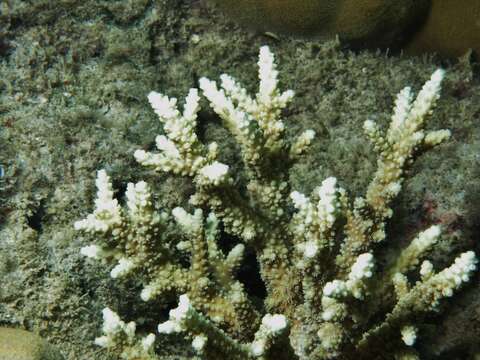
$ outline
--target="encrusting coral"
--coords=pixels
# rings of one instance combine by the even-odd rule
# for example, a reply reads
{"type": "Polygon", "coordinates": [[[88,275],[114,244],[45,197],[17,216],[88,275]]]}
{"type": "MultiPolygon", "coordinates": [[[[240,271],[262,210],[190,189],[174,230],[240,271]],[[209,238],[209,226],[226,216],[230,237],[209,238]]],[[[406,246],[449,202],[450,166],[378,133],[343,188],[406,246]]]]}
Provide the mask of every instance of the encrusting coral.
{"type": "MultiPolygon", "coordinates": [[[[165,135],[156,136],[157,154],[138,149],[134,155],[138,162],[153,169],[191,177],[197,192],[189,199],[193,212],[180,207],[161,213],[155,212],[149,186],[144,181],[127,185],[125,209],[114,197],[111,181],[104,170],[99,170],[96,184],[98,189],[94,212],[75,224],[75,228],[95,236],[95,244],[81,248],[83,255],[115,265],[111,271],[111,278],[133,276],[144,285],[139,297],[144,301],[179,296],[179,306],[170,311],[169,319],[158,326],[159,334],[183,333],[200,359],[418,359],[415,344],[422,315],[437,310],[441,299],[450,296],[466,282],[476,268],[477,259],[472,251],[460,254],[449,267],[437,272],[424,257],[441,235],[441,226],[434,225],[421,232],[395,259],[379,268],[375,266],[377,245],[386,240],[385,225],[392,216],[391,203],[400,192],[406,169],[418,155],[450,138],[449,130],[426,131],[424,125],[438,99],[444,71],[436,70],[415,98],[409,86],[398,94],[389,128],[385,131],[370,119],[365,122],[364,129],[378,155],[377,169],[364,197],[350,199],[334,177],[327,178],[308,196],[292,189],[288,182],[288,168],[307,150],[315,135],[313,130],[305,130],[292,143],[285,139],[282,111],[293,98],[293,91],[279,92],[274,58],[268,47],[261,47],[259,58],[259,91],[253,98],[229,75],[221,75],[221,88],[213,81],[202,77],[199,82],[203,94],[239,145],[248,182],[243,189],[236,185],[229,166],[218,160],[217,143],[203,144],[195,132],[200,97],[198,89],[190,89],[181,113],[176,100],[155,92],[148,94],[150,104],[164,126],[165,135]],[[234,277],[247,247],[254,249],[267,294],[261,309],[249,296],[242,283],[234,277]],[[221,235],[220,224],[225,231],[240,242],[225,253],[216,242],[221,235]],[[178,225],[185,237],[179,237],[175,231],[178,225]]],[[[154,333],[137,336],[135,322],[126,323],[107,307],[103,312],[104,320],[103,335],[94,341],[125,359],[157,359],[154,333]]]]}

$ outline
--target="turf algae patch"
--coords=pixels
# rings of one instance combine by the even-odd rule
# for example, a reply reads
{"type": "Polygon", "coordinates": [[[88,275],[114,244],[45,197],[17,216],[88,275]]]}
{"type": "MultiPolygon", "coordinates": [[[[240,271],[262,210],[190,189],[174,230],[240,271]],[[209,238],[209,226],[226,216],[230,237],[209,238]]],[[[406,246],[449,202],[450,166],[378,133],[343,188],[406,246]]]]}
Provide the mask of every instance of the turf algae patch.
{"type": "Polygon", "coordinates": [[[39,336],[25,330],[9,328],[0,328],[0,359],[5,360],[63,360],[63,357],[55,349],[39,336]]]}

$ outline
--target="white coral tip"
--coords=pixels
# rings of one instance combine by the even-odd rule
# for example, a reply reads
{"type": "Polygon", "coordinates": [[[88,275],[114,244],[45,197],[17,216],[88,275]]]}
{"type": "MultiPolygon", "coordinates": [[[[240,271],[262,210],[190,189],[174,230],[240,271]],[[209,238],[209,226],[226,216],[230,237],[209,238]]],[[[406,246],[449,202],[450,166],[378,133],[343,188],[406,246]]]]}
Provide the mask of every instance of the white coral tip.
{"type": "Polygon", "coordinates": [[[156,338],[154,334],[150,333],[142,340],[142,347],[145,351],[149,351],[153,346],[156,338]]]}
{"type": "Polygon", "coordinates": [[[109,346],[110,342],[108,337],[106,336],[103,336],[95,338],[94,343],[96,345],[101,347],[106,348],[109,346]]]}
{"type": "Polygon", "coordinates": [[[123,327],[124,323],[116,313],[109,308],[107,307],[102,310],[102,311],[104,323],[103,322],[103,327],[102,329],[105,334],[112,334],[117,332],[123,327]]]}
{"type": "Polygon", "coordinates": [[[192,347],[196,350],[194,351],[200,352],[203,350],[207,342],[208,338],[204,335],[198,335],[196,336],[195,336],[192,342],[192,347]]]}
{"type": "Polygon", "coordinates": [[[125,275],[131,271],[134,267],[134,263],[130,260],[125,258],[121,258],[116,266],[111,270],[110,274],[112,278],[117,278],[125,275]]]}
{"type": "Polygon", "coordinates": [[[200,169],[200,173],[204,178],[208,179],[209,182],[213,184],[217,184],[223,180],[224,180],[228,172],[229,166],[219,162],[215,161],[215,162],[200,169]]]}
{"type": "Polygon", "coordinates": [[[262,323],[270,332],[275,333],[279,332],[287,327],[287,320],[285,316],[280,314],[266,314],[262,319],[262,323]]]}
{"type": "Polygon", "coordinates": [[[351,271],[349,275],[349,279],[354,280],[358,280],[371,277],[374,264],[374,259],[372,254],[368,253],[360,254],[352,267],[351,271]]]}
{"type": "Polygon", "coordinates": [[[408,326],[404,326],[401,330],[402,339],[404,343],[408,346],[413,346],[416,340],[417,336],[417,328],[413,326],[409,325],[408,326]]]}
{"type": "Polygon", "coordinates": [[[303,244],[302,248],[304,256],[305,257],[309,259],[315,257],[319,250],[319,246],[314,242],[312,241],[310,241],[303,244]]]}
{"type": "Polygon", "coordinates": [[[98,259],[101,252],[101,250],[99,246],[95,245],[87,245],[89,246],[82,247],[80,250],[81,255],[91,258],[96,259],[98,259]]]}
{"type": "Polygon", "coordinates": [[[160,324],[159,324],[157,329],[159,333],[168,334],[179,332],[182,330],[181,326],[177,323],[174,321],[168,320],[164,322],[160,324]]]}

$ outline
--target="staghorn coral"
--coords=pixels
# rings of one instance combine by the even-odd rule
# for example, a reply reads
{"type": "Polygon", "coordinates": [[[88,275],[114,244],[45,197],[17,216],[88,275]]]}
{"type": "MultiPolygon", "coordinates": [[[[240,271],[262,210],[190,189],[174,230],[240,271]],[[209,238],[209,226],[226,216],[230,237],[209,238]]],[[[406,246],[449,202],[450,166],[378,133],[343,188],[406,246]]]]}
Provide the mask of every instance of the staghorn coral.
{"type": "MultiPolygon", "coordinates": [[[[371,120],[365,122],[364,129],[378,155],[377,169],[364,197],[350,199],[334,177],[326,178],[310,197],[290,188],[286,171],[308,148],[315,135],[312,130],[306,130],[292,142],[286,141],[281,114],[295,94],[290,90],[283,92],[278,90],[276,65],[268,47],[261,47],[259,59],[259,91],[253,99],[231,76],[222,75],[220,90],[215,82],[202,77],[199,82],[202,92],[239,145],[248,182],[243,189],[236,184],[229,166],[219,161],[217,143],[202,144],[195,132],[200,97],[197,89],[191,89],[186,99],[183,112],[179,112],[176,100],[155,92],[149,94],[148,99],[164,127],[165,135],[156,136],[156,145],[160,154],[137,150],[134,155],[138,162],[153,169],[191,177],[196,189],[190,200],[193,212],[177,207],[171,212],[156,213],[148,185],[143,181],[127,186],[125,210],[114,197],[110,180],[104,169],[98,172],[96,209],[87,218],[76,222],[75,228],[91,234],[97,241],[81,250],[84,255],[115,265],[111,272],[112,278],[134,276],[144,285],[139,297],[144,301],[160,300],[172,295],[179,296],[179,306],[170,311],[169,320],[160,324],[157,329],[160,334],[182,333],[189,339],[199,358],[212,359],[379,359],[384,358],[419,359],[414,347],[423,315],[439,309],[440,300],[450,296],[466,282],[476,268],[477,259],[472,251],[460,254],[451,266],[437,272],[425,256],[441,235],[441,226],[434,225],[421,232],[393,261],[376,268],[377,246],[386,239],[385,224],[393,215],[391,203],[400,192],[406,169],[418,155],[450,138],[449,130],[426,131],[424,126],[439,96],[443,70],[437,70],[415,98],[410,88],[403,89],[397,97],[389,128],[385,131],[371,120]],[[267,292],[263,307],[258,308],[235,276],[247,246],[255,251],[267,292]],[[234,236],[239,243],[226,253],[216,243],[221,234],[220,221],[225,232],[234,236]],[[175,236],[174,226],[181,228],[185,237],[175,236]]],[[[95,340],[97,344],[119,354],[123,359],[155,359],[155,335],[137,336],[135,322],[125,324],[115,312],[105,308],[103,335],[95,340]]]]}

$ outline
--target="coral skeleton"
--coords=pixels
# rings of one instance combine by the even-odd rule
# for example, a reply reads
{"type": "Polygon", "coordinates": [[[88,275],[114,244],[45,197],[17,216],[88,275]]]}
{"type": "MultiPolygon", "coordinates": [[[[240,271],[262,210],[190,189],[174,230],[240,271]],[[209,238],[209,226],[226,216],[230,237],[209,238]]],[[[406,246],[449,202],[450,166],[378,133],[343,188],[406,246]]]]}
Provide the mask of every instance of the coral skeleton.
{"type": "Polygon", "coordinates": [[[166,305],[173,297],[178,298],[178,307],[170,310],[168,319],[158,325],[157,334],[136,334],[134,322],[126,324],[109,308],[104,309],[103,335],[94,341],[125,359],[160,359],[155,353],[155,343],[159,337],[177,333],[189,341],[197,359],[420,359],[415,346],[421,335],[421,317],[438,310],[442,299],[449,297],[469,280],[476,268],[477,259],[472,251],[460,254],[449,267],[439,271],[425,257],[441,236],[441,226],[435,224],[421,232],[393,260],[377,265],[378,244],[386,241],[386,224],[393,214],[391,204],[401,190],[406,170],[417,156],[449,138],[449,130],[426,131],[425,125],[439,96],[444,70],[436,70],[415,98],[409,86],[398,93],[389,127],[385,130],[371,120],[364,122],[364,129],[378,156],[377,167],[364,197],[351,198],[334,177],[327,178],[309,195],[302,194],[289,185],[288,170],[309,147],[315,136],[314,130],[306,130],[291,141],[286,140],[282,111],[293,99],[293,90],[279,91],[275,59],[268,47],[261,47],[259,57],[259,90],[253,98],[233,77],[222,75],[219,84],[204,77],[199,80],[200,90],[240,147],[247,183],[240,187],[230,167],[219,160],[219,146],[214,142],[204,145],[195,132],[200,98],[199,89],[190,89],[181,112],[176,99],[154,92],[148,95],[149,102],[163,125],[164,134],[156,137],[158,152],[136,151],[134,155],[139,163],[157,171],[189,176],[196,188],[187,208],[177,207],[170,211],[158,212],[154,206],[150,187],[143,181],[127,186],[125,208],[115,198],[110,178],[104,170],[99,170],[96,181],[97,195],[94,212],[75,224],[75,228],[88,234],[95,242],[81,249],[82,254],[111,266],[111,278],[133,277],[142,284],[140,299],[166,305]],[[266,294],[261,306],[247,292],[244,285],[236,277],[247,249],[255,252],[266,294]],[[239,242],[226,251],[217,242],[224,233],[239,242]]]}

